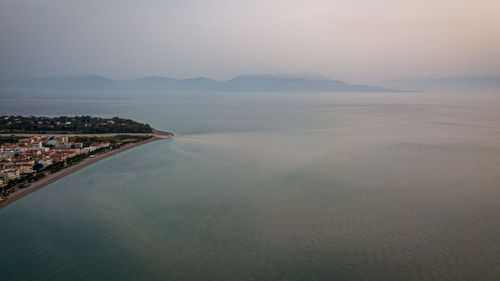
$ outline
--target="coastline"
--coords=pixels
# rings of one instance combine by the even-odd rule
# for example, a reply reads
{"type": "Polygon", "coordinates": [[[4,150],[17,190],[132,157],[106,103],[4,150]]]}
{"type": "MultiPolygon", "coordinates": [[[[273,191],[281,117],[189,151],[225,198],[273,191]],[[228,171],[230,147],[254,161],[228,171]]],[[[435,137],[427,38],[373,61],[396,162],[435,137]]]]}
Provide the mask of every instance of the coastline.
{"type": "MultiPolygon", "coordinates": [[[[156,131],[152,134],[147,134],[153,137],[140,142],[127,144],[119,148],[101,154],[97,154],[94,158],[86,158],[78,163],[65,168],[52,174],[46,176],[31,184],[29,187],[20,189],[13,193],[11,195],[8,199],[0,202],[0,210],[6,207],[16,201],[52,183],[77,171],[119,153],[151,142],[163,139],[167,139],[173,136],[173,134],[166,132],[156,131]]],[[[88,134],[84,136],[94,136],[88,134]]]]}
{"type": "Polygon", "coordinates": [[[174,134],[169,132],[161,131],[155,129],[150,133],[95,133],[97,134],[91,133],[84,134],[82,133],[49,133],[51,132],[43,133],[0,133],[0,136],[16,136],[23,137],[44,136],[48,135],[52,136],[56,136],[79,137],[111,137],[120,135],[143,136],[149,136],[161,138],[169,138],[174,136],[174,134]]]}

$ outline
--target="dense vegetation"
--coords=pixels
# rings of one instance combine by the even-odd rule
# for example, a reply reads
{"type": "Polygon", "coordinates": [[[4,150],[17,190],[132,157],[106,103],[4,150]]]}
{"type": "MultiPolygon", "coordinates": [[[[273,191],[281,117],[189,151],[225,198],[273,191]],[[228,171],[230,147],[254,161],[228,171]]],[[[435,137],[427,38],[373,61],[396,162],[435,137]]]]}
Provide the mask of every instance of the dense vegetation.
{"type": "Polygon", "coordinates": [[[89,146],[92,142],[110,142],[113,148],[118,148],[122,145],[130,143],[133,143],[145,140],[151,137],[148,136],[134,135],[117,135],[115,136],[103,137],[87,136],[83,136],[71,137],[69,138],[71,142],[81,142],[85,147],[89,146]]]}
{"type": "Polygon", "coordinates": [[[19,139],[21,139],[24,137],[16,136],[0,136],[0,145],[6,143],[17,143],[19,139]]]}
{"type": "Polygon", "coordinates": [[[86,134],[115,133],[150,133],[154,130],[147,124],[140,123],[129,119],[124,119],[116,117],[112,118],[102,118],[87,116],[80,116],[70,117],[64,116],[52,118],[28,116],[29,117],[17,116],[0,116],[0,133],[81,133],[86,134]]]}

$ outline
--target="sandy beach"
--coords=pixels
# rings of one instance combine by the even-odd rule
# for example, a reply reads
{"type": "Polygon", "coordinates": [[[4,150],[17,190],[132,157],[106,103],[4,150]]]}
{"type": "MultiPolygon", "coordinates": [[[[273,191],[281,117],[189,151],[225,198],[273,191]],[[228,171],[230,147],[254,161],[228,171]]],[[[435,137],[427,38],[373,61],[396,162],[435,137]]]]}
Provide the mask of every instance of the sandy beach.
{"type": "Polygon", "coordinates": [[[65,168],[55,173],[46,175],[45,177],[31,184],[29,187],[20,189],[15,192],[11,194],[9,198],[5,200],[0,202],[0,209],[5,207],[27,195],[40,189],[47,185],[90,165],[119,153],[136,147],[144,144],[163,139],[169,138],[173,136],[173,134],[165,132],[155,131],[155,135],[151,134],[148,135],[154,135],[150,138],[140,142],[128,144],[121,147],[104,153],[98,154],[92,158],[86,158],[80,162],[71,166],[65,168]]]}

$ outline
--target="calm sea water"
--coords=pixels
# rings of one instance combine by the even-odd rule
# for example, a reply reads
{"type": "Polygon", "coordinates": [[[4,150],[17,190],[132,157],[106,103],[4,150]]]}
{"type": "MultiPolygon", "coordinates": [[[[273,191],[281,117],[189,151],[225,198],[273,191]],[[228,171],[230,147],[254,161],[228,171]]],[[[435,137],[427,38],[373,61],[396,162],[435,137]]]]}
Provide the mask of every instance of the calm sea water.
{"type": "Polygon", "coordinates": [[[56,95],[40,94],[26,95],[2,94],[0,105],[0,114],[39,115],[89,115],[129,117],[178,134],[175,139],[151,143],[112,157],[77,172],[30,195],[0,211],[0,280],[391,280],[500,280],[500,94],[377,93],[291,94],[280,93],[204,94],[144,94],[56,95]]]}

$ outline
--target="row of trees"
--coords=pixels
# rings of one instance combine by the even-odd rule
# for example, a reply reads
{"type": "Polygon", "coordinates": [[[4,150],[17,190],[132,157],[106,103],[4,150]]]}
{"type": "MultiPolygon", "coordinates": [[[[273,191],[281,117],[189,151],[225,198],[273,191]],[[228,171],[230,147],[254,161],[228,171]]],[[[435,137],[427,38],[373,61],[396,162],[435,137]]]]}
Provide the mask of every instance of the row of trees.
{"type": "Polygon", "coordinates": [[[17,116],[0,116],[0,133],[34,133],[55,132],[88,133],[150,133],[154,130],[147,124],[142,123],[129,119],[123,119],[118,117],[110,118],[103,118],[87,116],[80,116],[70,117],[64,116],[52,118],[28,116],[29,117],[17,116]]]}

